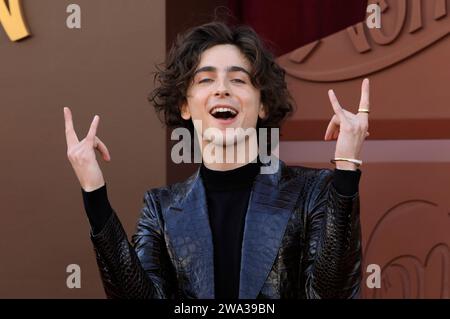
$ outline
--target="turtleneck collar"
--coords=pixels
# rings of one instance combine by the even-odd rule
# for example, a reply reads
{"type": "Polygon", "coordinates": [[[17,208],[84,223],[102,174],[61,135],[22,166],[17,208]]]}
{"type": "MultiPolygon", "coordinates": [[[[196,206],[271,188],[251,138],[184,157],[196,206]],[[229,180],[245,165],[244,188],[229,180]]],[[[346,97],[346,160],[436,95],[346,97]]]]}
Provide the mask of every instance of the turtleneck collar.
{"type": "Polygon", "coordinates": [[[249,163],[245,165],[232,170],[222,171],[213,170],[209,169],[202,163],[200,168],[200,172],[204,185],[207,190],[225,191],[230,190],[251,187],[255,178],[259,173],[261,164],[258,159],[258,161],[254,163],[249,163]]]}

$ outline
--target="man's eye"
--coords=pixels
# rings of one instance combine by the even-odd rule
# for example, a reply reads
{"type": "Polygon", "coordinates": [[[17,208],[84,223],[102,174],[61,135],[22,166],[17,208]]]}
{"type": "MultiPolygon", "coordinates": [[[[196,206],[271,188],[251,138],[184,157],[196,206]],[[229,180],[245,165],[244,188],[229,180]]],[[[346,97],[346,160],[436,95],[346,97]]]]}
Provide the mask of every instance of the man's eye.
{"type": "Polygon", "coordinates": [[[240,79],[234,79],[231,81],[235,82],[240,83],[245,83],[245,81],[240,79]]]}
{"type": "Polygon", "coordinates": [[[197,83],[206,83],[212,81],[212,79],[206,78],[202,79],[197,83]]]}

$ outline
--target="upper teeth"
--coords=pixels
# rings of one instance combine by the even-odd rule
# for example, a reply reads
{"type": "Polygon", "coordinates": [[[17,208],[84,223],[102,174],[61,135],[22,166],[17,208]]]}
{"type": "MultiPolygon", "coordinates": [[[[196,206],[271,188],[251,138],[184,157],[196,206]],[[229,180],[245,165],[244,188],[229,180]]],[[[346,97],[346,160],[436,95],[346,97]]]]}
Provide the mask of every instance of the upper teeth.
{"type": "Polygon", "coordinates": [[[226,107],[219,107],[214,109],[213,108],[212,114],[214,114],[218,112],[231,112],[233,115],[237,113],[236,111],[230,108],[226,107]]]}

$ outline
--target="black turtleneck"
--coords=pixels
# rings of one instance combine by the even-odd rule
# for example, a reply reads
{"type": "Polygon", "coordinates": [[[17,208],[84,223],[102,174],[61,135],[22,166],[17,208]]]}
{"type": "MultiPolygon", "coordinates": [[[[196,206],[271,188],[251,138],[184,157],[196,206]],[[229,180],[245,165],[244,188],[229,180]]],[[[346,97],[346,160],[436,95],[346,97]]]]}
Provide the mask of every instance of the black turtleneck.
{"type": "MultiPolygon", "coordinates": [[[[215,298],[237,298],[239,292],[241,249],[247,208],[254,179],[259,172],[260,163],[251,163],[239,168],[227,171],[216,171],[208,169],[202,164],[200,171],[201,176],[206,192],[208,212],[214,247],[215,298]]],[[[109,202],[105,185],[96,190],[87,193],[82,189],[83,200],[86,212],[91,225],[93,235],[99,233],[113,212],[109,202]]],[[[334,169],[333,184],[340,195],[353,196],[358,190],[358,186],[361,174],[361,170],[351,171],[334,169]]]]}
{"type": "Polygon", "coordinates": [[[200,172],[206,191],[207,203],[210,225],[212,233],[214,252],[214,261],[215,299],[233,298],[238,298],[239,290],[239,286],[242,242],[247,208],[253,182],[260,169],[259,163],[250,163],[241,167],[227,171],[216,171],[208,169],[202,164],[200,172]]]}

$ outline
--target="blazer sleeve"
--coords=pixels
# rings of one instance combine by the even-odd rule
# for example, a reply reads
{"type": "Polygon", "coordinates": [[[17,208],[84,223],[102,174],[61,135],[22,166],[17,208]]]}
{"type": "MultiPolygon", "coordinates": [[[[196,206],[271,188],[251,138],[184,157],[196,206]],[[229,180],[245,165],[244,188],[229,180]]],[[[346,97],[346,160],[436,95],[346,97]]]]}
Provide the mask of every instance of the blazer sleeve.
{"type": "Polygon", "coordinates": [[[303,267],[306,279],[305,286],[306,297],[311,299],[332,298],[358,298],[360,289],[362,252],[361,247],[361,238],[359,194],[358,192],[350,196],[344,196],[337,191],[333,183],[333,172],[329,170],[318,170],[311,190],[306,217],[306,250],[303,267]]]}
{"type": "Polygon", "coordinates": [[[112,213],[102,230],[98,233],[90,235],[92,241],[104,288],[108,298],[135,299],[158,299],[173,298],[175,283],[175,275],[166,248],[163,234],[153,193],[145,192],[144,203],[138,223],[136,232],[132,238],[132,243],[128,241],[125,231],[115,212],[112,213]]]}

